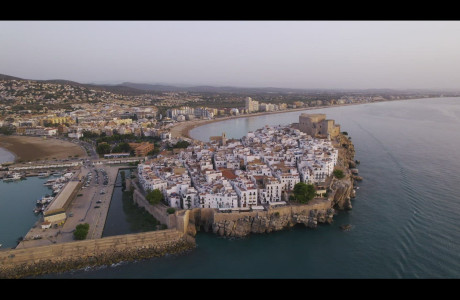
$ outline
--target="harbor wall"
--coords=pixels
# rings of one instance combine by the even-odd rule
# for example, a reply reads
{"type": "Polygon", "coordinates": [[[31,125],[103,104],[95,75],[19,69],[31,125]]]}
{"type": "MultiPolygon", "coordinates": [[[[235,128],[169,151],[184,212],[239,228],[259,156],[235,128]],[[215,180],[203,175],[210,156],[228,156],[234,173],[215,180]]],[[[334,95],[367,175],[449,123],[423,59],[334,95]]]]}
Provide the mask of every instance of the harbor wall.
{"type": "Polygon", "coordinates": [[[62,272],[74,269],[78,269],[90,266],[104,265],[108,265],[122,261],[127,261],[166,255],[168,253],[180,253],[191,249],[195,247],[195,242],[194,238],[176,230],[169,229],[167,230],[157,231],[108,237],[99,239],[78,241],[24,249],[17,249],[0,251],[0,278],[18,278],[30,276],[35,276],[48,273],[62,272]]]}

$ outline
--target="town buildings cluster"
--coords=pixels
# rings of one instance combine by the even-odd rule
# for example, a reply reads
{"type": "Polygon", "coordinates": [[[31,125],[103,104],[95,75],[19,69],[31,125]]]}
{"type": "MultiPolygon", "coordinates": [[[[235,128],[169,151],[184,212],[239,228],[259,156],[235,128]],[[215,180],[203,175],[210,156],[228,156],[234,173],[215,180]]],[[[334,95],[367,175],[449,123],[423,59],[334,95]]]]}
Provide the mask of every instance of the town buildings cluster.
{"type": "MultiPolygon", "coordinates": [[[[298,125],[265,127],[249,133],[240,140],[227,140],[224,134],[220,140],[202,145],[193,145],[178,153],[168,155],[161,153],[155,158],[138,165],[138,180],[145,191],[159,189],[163,194],[169,206],[182,209],[203,208],[217,208],[223,210],[238,210],[261,209],[264,205],[284,205],[296,183],[303,182],[321,186],[332,173],[338,158],[338,150],[332,144],[330,139],[313,137],[298,129],[298,125]]],[[[320,193],[326,192],[320,187],[320,193]]]]}

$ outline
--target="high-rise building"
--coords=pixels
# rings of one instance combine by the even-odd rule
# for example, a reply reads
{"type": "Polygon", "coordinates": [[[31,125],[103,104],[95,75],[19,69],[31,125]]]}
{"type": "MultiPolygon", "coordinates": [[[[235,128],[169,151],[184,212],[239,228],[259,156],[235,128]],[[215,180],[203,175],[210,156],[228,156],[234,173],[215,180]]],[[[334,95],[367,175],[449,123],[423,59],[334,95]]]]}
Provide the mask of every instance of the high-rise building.
{"type": "Polygon", "coordinates": [[[259,110],[259,102],[254,100],[253,101],[251,97],[246,97],[245,100],[245,110],[249,113],[254,112],[258,112],[259,110]]]}

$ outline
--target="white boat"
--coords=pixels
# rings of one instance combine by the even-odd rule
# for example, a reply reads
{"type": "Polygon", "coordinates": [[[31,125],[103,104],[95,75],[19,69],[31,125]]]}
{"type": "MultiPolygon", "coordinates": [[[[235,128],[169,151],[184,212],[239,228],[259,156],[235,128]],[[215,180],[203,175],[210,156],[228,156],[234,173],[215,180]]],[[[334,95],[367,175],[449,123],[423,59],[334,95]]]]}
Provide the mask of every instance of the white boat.
{"type": "Polygon", "coordinates": [[[48,182],[44,183],[45,186],[52,187],[54,185],[54,181],[50,181],[52,182],[48,182]]]}
{"type": "Polygon", "coordinates": [[[38,177],[43,178],[49,177],[51,174],[48,172],[41,172],[43,173],[39,173],[38,176],[38,177]]]}
{"type": "Polygon", "coordinates": [[[13,181],[20,180],[21,178],[21,174],[19,173],[11,173],[13,174],[5,175],[7,176],[3,178],[3,181],[13,181]]]}
{"type": "Polygon", "coordinates": [[[49,196],[43,196],[41,199],[37,200],[37,203],[40,204],[50,203],[54,198],[55,197],[49,196]]]}

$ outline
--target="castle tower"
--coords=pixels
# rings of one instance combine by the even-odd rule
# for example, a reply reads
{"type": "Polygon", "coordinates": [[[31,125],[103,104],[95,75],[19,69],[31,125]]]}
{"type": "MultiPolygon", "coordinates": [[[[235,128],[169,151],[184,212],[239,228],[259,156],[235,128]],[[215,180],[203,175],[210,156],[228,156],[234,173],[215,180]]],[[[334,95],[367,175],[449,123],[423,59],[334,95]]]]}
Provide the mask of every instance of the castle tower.
{"type": "Polygon", "coordinates": [[[226,144],[227,139],[226,138],[226,134],[224,131],[222,134],[222,140],[221,138],[222,144],[222,146],[225,146],[226,144]]]}

